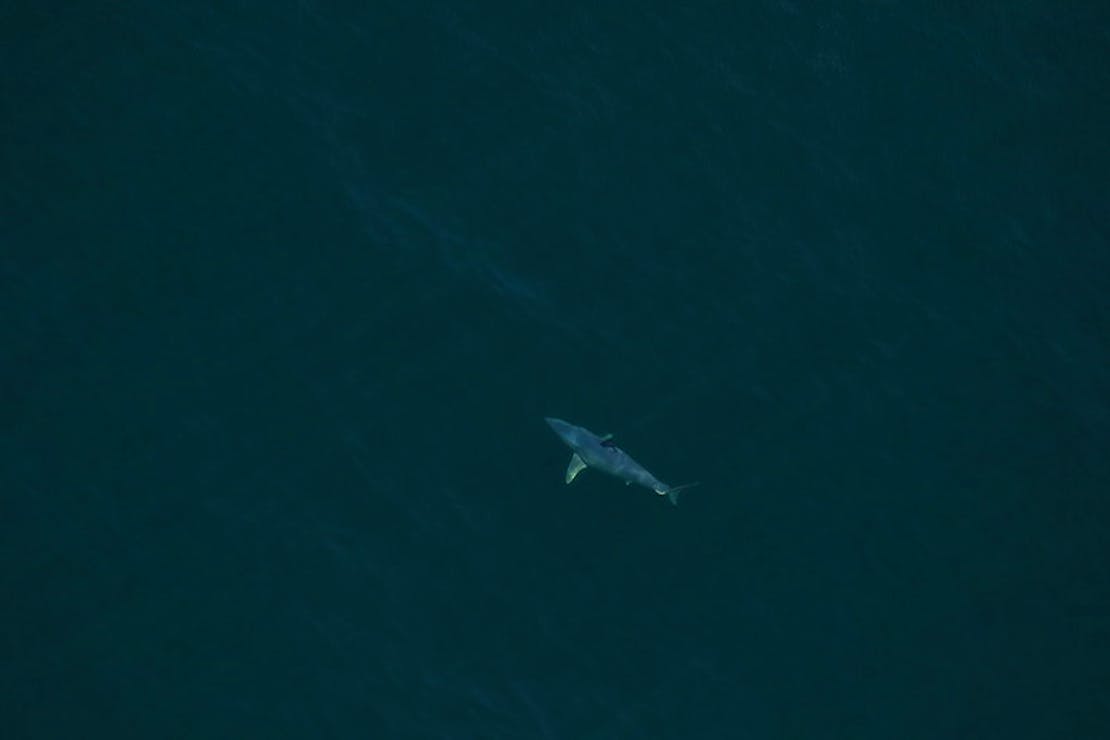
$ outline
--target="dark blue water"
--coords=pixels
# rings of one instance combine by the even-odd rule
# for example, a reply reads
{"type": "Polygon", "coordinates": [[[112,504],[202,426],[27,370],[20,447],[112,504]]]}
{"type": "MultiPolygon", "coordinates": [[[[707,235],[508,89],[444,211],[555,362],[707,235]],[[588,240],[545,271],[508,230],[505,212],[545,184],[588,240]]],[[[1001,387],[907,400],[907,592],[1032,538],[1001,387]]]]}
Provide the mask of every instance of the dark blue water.
{"type": "Polygon", "coordinates": [[[5,737],[776,738],[1094,738],[1110,736],[1110,251],[1110,15],[1101,3],[659,4],[619,10],[530,4],[304,2],[16,4],[0,11],[0,696],[5,737]],[[702,480],[680,506],[590,472],[564,486],[567,451],[541,420],[550,414],[608,433],[664,481],[702,480]]]}

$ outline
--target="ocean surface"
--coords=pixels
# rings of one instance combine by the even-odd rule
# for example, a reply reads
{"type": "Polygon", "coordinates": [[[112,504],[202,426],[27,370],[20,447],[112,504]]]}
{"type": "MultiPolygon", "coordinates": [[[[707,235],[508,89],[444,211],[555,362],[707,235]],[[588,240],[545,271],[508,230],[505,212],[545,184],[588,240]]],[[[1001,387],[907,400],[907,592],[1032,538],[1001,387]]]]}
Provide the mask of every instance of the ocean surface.
{"type": "Polygon", "coordinates": [[[448,2],[125,2],[4,4],[0,10],[0,719],[5,738],[1108,738],[1110,730],[1110,9],[1105,2],[775,2],[624,5],[448,2]],[[568,451],[542,421],[550,415],[605,433],[666,482],[702,481],[679,505],[591,471],[564,485],[568,451]]]}

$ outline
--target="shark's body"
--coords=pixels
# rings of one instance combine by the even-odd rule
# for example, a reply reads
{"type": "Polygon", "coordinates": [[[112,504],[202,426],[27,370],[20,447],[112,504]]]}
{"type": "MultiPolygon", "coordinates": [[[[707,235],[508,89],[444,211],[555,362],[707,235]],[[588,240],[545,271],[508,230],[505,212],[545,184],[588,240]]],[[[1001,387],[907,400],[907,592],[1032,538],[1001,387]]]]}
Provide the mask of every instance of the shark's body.
{"type": "Polygon", "coordinates": [[[568,485],[584,469],[588,467],[609,474],[630,484],[634,483],[649,489],[660,495],[667,495],[672,504],[677,505],[679,491],[695,484],[673,487],[659,480],[611,441],[611,435],[599,436],[586,429],[555,418],[546,417],[545,421],[572,450],[573,454],[566,472],[565,481],[568,485]]]}

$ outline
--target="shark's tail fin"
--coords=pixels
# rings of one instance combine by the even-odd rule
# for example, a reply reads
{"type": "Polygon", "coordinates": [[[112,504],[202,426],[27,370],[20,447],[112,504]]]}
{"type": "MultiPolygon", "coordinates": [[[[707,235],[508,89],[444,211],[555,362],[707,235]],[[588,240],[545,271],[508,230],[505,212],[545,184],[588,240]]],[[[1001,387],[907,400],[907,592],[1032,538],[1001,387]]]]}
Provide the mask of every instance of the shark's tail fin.
{"type": "Polygon", "coordinates": [[[671,503],[676,506],[678,505],[679,493],[684,490],[700,485],[700,482],[693,482],[678,486],[670,487],[666,490],[666,494],[671,503]]]}

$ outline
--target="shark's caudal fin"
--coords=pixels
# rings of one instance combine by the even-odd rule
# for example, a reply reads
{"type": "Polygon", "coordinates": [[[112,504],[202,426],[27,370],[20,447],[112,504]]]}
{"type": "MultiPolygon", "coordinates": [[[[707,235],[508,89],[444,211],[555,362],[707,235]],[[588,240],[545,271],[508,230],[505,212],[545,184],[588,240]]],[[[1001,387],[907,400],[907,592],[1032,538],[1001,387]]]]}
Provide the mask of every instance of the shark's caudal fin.
{"type": "Polygon", "coordinates": [[[672,505],[678,506],[679,493],[684,490],[700,485],[700,482],[693,482],[677,486],[668,488],[665,492],[672,505]]]}

